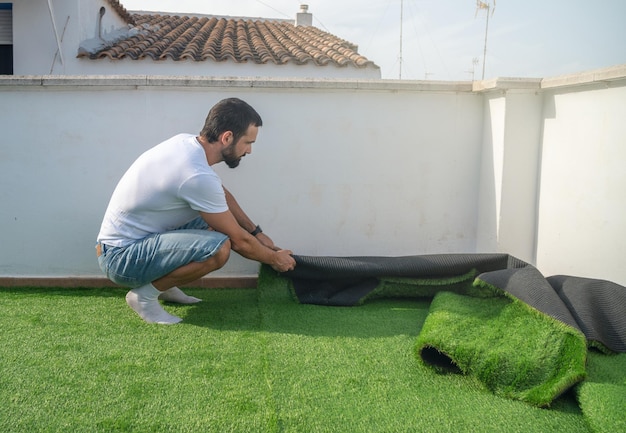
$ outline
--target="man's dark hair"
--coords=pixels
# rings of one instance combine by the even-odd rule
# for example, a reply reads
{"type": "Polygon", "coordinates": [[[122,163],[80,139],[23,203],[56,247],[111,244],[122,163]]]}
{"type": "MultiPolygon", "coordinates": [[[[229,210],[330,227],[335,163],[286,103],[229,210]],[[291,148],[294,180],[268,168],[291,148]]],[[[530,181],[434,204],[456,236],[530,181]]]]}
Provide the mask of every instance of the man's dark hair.
{"type": "Polygon", "coordinates": [[[212,107],[208,114],[203,128],[199,134],[204,137],[210,142],[214,142],[218,140],[220,134],[227,131],[232,131],[234,140],[235,144],[247,131],[251,124],[258,127],[262,126],[262,120],[260,116],[251,106],[241,99],[235,98],[229,98],[222,100],[212,107]]]}

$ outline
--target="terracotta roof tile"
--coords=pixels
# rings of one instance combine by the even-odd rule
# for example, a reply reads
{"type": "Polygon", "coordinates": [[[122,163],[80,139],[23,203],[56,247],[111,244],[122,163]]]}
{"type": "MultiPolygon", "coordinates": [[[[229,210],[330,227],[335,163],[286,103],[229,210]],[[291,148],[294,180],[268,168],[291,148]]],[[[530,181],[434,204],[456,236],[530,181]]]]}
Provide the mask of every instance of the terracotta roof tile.
{"type": "Polygon", "coordinates": [[[360,68],[371,67],[378,68],[374,63],[358,53],[355,45],[312,26],[296,26],[286,21],[260,20],[206,16],[186,16],[151,14],[130,14],[115,0],[109,2],[134,29],[132,35],[94,53],[81,53],[78,57],[120,59],[127,57],[133,59],[151,58],[157,60],[230,61],[241,63],[247,62],[283,64],[292,63],[301,65],[311,63],[320,66],[331,64],[338,66],[350,65],[360,68]]]}

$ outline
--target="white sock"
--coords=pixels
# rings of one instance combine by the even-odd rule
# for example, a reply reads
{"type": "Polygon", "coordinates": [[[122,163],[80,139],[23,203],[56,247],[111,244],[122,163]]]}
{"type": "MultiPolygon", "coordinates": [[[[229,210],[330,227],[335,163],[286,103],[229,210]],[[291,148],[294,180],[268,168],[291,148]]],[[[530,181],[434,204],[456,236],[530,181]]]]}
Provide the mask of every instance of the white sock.
{"type": "Polygon", "coordinates": [[[146,285],[130,290],[126,296],[126,302],[142,319],[148,323],[167,324],[173,324],[181,322],[181,318],[172,315],[166,312],[160,304],[158,300],[160,291],[151,284],[146,285]]]}
{"type": "Polygon", "coordinates": [[[171,302],[183,304],[192,304],[197,303],[203,300],[186,294],[182,290],[177,287],[173,287],[169,289],[160,293],[159,298],[160,299],[167,302],[171,302]]]}

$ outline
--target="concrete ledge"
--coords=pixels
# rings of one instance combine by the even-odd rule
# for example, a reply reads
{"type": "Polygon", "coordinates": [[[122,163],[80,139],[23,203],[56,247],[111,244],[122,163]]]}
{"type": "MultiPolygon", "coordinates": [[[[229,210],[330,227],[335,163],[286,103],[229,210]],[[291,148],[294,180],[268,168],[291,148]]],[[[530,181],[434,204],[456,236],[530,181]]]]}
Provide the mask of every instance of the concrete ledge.
{"type": "MultiPolygon", "coordinates": [[[[50,287],[73,288],[91,288],[114,287],[120,287],[104,277],[0,277],[0,287],[50,287]]],[[[257,276],[249,276],[247,277],[206,277],[182,287],[205,288],[209,289],[222,288],[257,288],[257,276]]]]}
{"type": "Polygon", "coordinates": [[[22,76],[10,75],[0,75],[0,86],[41,86],[42,84],[43,76],[39,75],[26,75],[22,76]]]}
{"type": "Polygon", "coordinates": [[[541,81],[541,89],[551,89],[559,87],[566,87],[583,85],[606,82],[611,82],[619,80],[626,80],[626,64],[612,67],[599,69],[581,73],[564,75],[550,78],[546,78],[541,81]]]}
{"type": "Polygon", "coordinates": [[[131,87],[146,86],[147,82],[147,76],[117,75],[91,75],[69,76],[59,76],[42,76],[42,86],[103,86],[108,87],[112,86],[119,87],[131,87]]]}
{"type": "Polygon", "coordinates": [[[595,70],[548,78],[527,78],[503,77],[473,82],[465,81],[401,80],[377,79],[340,79],[264,77],[167,76],[163,75],[48,75],[0,76],[0,86],[8,87],[29,86],[106,87],[180,87],[203,88],[268,88],[326,90],[363,90],[419,92],[423,91],[450,92],[478,92],[520,90],[536,90],[626,80],[626,64],[595,70]]]}
{"type": "Polygon", "coordinates": [[[251,78],[241,77],[185,76],[139,75],[82,75],[78,76],[46,75],[39,76],[0,76],[0,86],[8,86],[15,87],[22,86],[105,87],[109,88],[140,87],[180,87],[203,88],[266,88],[327,90],[357,90],[396,91],[416,92],[425,91],[452,92],[472,92],[472,82],[456,81],[354,79],[286,78],[260,77],[251,78]]]}
{"type": "Polygon", "coordinates": [[[75,76],[53,75],[38,75],[18,76],[0,75],[0,86],[65,86],[82,87],[86,86],[125,87],[130,87],[145,86],[147,81],[146,76],[127,76],[105,75],[88,75],[75,76]]]}
{"type": "Polygon", "coordinates": [[[475,92],[497,91],[518,90],[540,90],[542,78],[525,78],[503,77],[490,80],[476,81],[473,84],[472,90],[475,92]]]}

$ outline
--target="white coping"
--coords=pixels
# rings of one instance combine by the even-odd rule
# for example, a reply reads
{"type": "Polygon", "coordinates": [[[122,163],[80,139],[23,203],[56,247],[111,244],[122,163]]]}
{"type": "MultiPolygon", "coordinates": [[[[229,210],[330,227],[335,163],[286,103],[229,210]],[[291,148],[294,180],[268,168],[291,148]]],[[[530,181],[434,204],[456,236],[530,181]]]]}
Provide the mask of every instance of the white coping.
{"type": "Polygon", "coordinates": [[[477,92],[481,92],[493,90],[509,90],[513,89],[526,90],[538,90],[541,88],[542,78],[524,78],[506,77],[496,78],[496,79],[477,81],[473,82],[473,91],[477,92]]]}
{"type": "Polygon", "coordinates": [[[484,92],[514,90],[540,90],[600,83],[608,83],[626,79],[626,64],[606,68],[549,78],[525,78],[505,77],[473,82],[469,81],[396,80],[380,79],[331,79],[309,78],[236,77],[191,76],[135,75],[0,75],[0,86],[84,86],[125,87],[215,87],[271,88],[324,89],[402,91],[484,92]]]}
{"type": "Polygon", "coordinates": [[[598,69],[581,73],[565,75],[543,79],[541,88],[545,89],[568,86],[595,83],[606,83],[626,78],[626,64],[622,64],[607,68],[598,69]]]}

